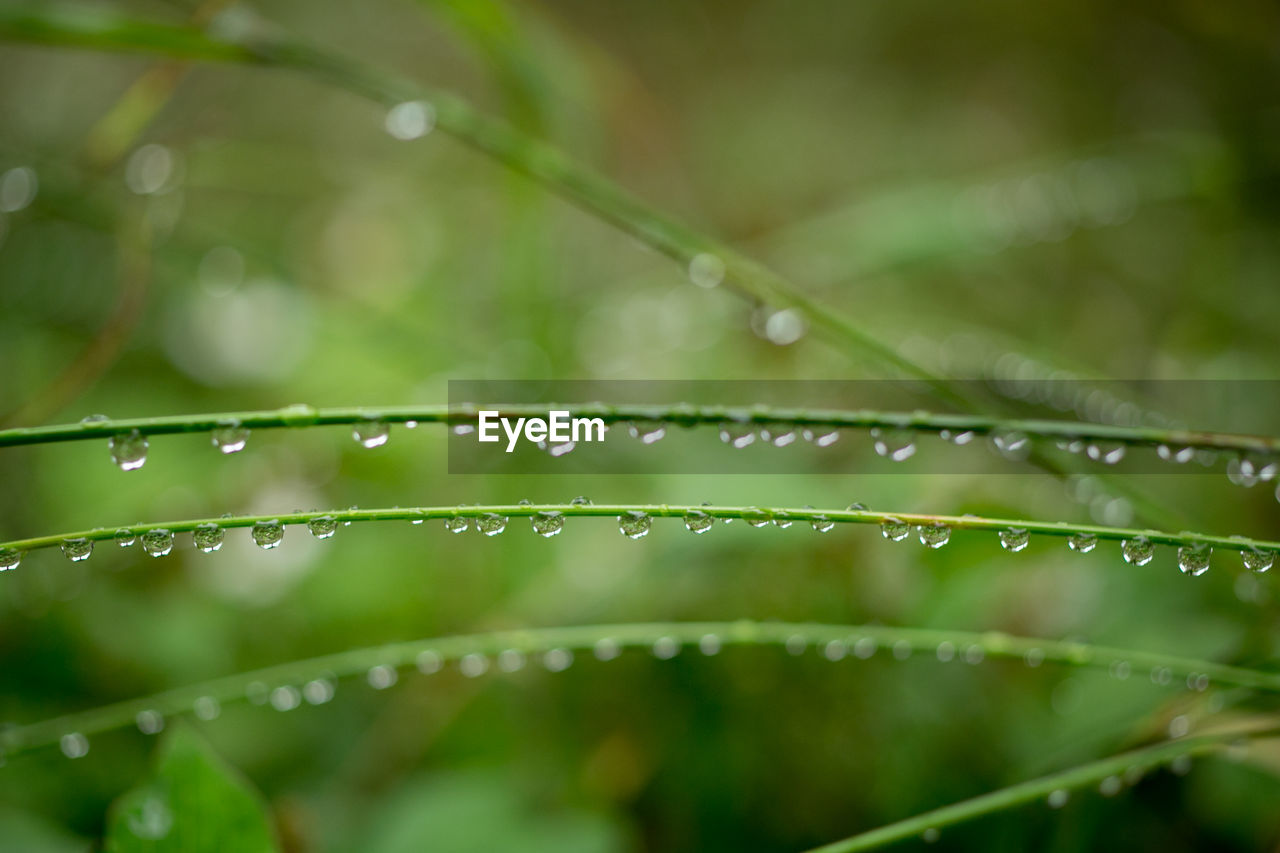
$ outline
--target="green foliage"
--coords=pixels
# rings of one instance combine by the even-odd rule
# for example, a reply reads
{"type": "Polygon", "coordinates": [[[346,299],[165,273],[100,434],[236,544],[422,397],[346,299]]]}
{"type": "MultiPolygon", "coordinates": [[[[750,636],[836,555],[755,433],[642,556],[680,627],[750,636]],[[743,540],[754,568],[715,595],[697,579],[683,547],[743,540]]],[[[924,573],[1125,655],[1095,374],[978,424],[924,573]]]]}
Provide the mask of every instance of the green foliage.
{"type": "Polygon", "coordinates": [[[278,848],[263,799],[242,776],[215,754],[209,744],[188,725],[178,724],[167,733],[158,748],[154,770],[147,780],[124,794],[111,806],[106,837],[106,853],[220,853],[232,850],[248,853],[274,853],[278,848]]]}

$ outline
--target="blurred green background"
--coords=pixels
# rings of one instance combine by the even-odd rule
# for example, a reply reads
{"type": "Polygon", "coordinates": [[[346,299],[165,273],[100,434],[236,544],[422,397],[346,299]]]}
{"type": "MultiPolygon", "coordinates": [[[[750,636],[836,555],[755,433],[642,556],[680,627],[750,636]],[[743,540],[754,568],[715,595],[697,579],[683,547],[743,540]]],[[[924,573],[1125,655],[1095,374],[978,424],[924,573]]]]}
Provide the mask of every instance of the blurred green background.
{"type": "MultiPolygon", "coordinates": [[[[254,8],[286,30],[448,91],[560,147],[661,209],[756,256],[920,363],[954,377],[1279,378],[1280,9],[1270,2],[555,2],[365,2],[262,2],[254,8]]],[[[818,335],[770,334],[771,309],[690,284],[684,270],[439,132],[409,143],[387,135],[381,109],[293,74],[0,44],[0,415],[9,425],[256,408],[446,402],[448,379],[846,379],[880,375],[818,335]]],[[[238,705],[197,728],[264,793],[288,851],[632,851],[799,850],[1118,749],[1213,699],[1100,672],[878,657],[857,662],[757,649],[597,663],[584,654],[566,673],[407,676],[391,691],[343,682],[333,703],[288,712],[238,705]]],[[[43,551],[0,579],[0,720],[26,722],[259,666],[389,641],[510,627],[668,619],[787,619],[1009,631],[1266,665],[1280,637],[1272,578],[1241,575],[1225,554],[1195,583],[1179,575],[1168,554],[1139,569],[1105,546],[1083,558],[1050,541],[1008,556],[988,537],[958,534],[941,551],[885,543],[874,530],[723,527],[696,539],[672,521],[631,543],[605,521],[581,520],[545,541],[519,522],[494,540],[403,524],[351,527],[326,544],[294,530],[270,553],[235,531],[214,556],[181,545],[164,560],[104,546],[85,564],[43,551]]],[[[863,435],[841,471],[817,464],[792,476],[449,476],[443,431],[425,426],[365,451],[340,428],[256,433],[243,453],[223,458],[199,435],[154,438],[146,467],[124,475],[97,442],[10,449],[0,453],[0,540],[143,521],[328,507],[568,501],[846,506],[1086,521],[1108,513],[1093,485],[1038,476],[858,476],[863,435]]],[[[945,831],[934,850],[1277,850],[1280,755],[1203,762],[1186,775],[1159,772],[1116,799],[1081,792],[1059,811],[1033,805],[945,831]]],[[[102,834],[108,805],[145,775],[156,739],[127,731],[98,737],[79,761],[49,749],[13,757],[0,771],[0,851],[85,850],[102,834]]],[[[1273,484],[1242,490],[1218,475],[1136,477],[1202,531],[1280,537],[1273,484]]],[[[238,13],[238,6],[139,2],[118,7],[136,16],[178,22],[238,13]]],[[[1239,417],[1275,416],[1273,394],[1239,417]]],[[[711,431],[667,438],[687,449],[711,431]]]]}

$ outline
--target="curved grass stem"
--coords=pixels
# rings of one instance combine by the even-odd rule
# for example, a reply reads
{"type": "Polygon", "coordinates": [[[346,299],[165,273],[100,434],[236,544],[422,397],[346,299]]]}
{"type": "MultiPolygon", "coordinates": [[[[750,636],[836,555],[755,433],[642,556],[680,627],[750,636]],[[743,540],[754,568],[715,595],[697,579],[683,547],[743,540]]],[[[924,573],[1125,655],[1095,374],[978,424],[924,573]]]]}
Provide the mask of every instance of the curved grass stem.
{"type": "Polygon", "coordinates": [[[1266,726],[1225,731],[1165,741],[1091,762],[1074,768],[1017,784],[967,800],[937,809],[836,842],[812,849],[807,853],[856,853],[923,836],[949,826],[1031,802],[1042,801],[1056,794],[1098,784],[1109,778],[1121,781],[1179,758],[1209,755],[1243,742],[1280,736],[1280,726],[1266,726]]]}
{"type": "Polygon", "coordinates": [[[347,677],[367,673],[376,667],[408,668],[416,665],[426,673],[473,654],[491,658],[510,649],[524,657],[542,655],[553,650],[592,651],[604,661],[626,648],[664,649],[667,657],[690,645],[710,654],[729,646],[791,646],[798,642],[820,649],[832,661],[868,658],[878,649],[907,650],[934,656],[940,661],[956,660],[974,663],[988,658],[1038,661],[1103,669],[1122,662],[1136,669],[1161,668],[1179,679],[1206,676],[1211,683],[1280,693],[1280,674],[1234,667],[1203,660],[1079,643],[1012,636],[996,632],[974,632],[864,625],[739,621],[729,622],[679,622],[555,627],[453,636],[356,649],[233,675],[44,721],[0,730],[0,752],[11,754],[55,743],[68,732],[89,735],[131,726],[143,711],[170,716],[190,713],[200,702],[222,704],[256,698],[265,702],[270,691],[283,686],[297,688],[313,680],[347,677]]]}
{"type": "Polygon", "coordinates": [[[565,411],[573,418],[599,418],[607,423],[652,422],[687,427],[724,424],[841,429],[902,429],[925,433],[971,433],[984,436],[1019,432],[1031,438],[1092,442],[1114,442],[1132,446],[1160,446],[1269,454],[1280,453],[1280,437],[1223,433],[1182,429],[1122,426],[1065,420],[1019,419],[975,415],[753,406],[749,407],[583,403],[495,404],[452,406],[440,405],[330,408],[320,409],[295,405],[283,409],[105,420],[0,430],[0,447],[107,438],[136,429],[147,436],[211,431],[230,423],[253,430],[355,424],[373,419],[391,423],[475,423],[480,407],[506,417],[545,417],[550,410],[565,411]]]}
{"type": "Polygon", "coordinates": [[[827,522],[872,525],[898,522],[925,527],[942,525],[950,529],[1000,532],[1012,529],[1025,530],[1030,534],[1062,537],[1088,533],[1100,540],[1121,541],[1144,538],[1154,545],[1202,546],[1234,552],[1257,551],[1280,552],[1280,542],[1233,536],[1210,535],[1190,532],[1170,533],[1157,530],[983,517],[891,512],[853,509],[777,508],[745,506],[612,504],[501,504],[485,505],[352,509],[191,519],[128,525],[123,528],[102,528],[62,533],[0,543],[0,550],[23,552],[55,547],[70,539],[106,541],[115,539],[119,529],[138,535],[158,529],[182,534],[210,524],[222,528],[250,528],[262,522],[277,522],[282,525],[303,525],[318,519],[342,523],[431,520],[460,518],[475,519],[498,515],[506,519],[552,513],[565,517],[617,517],[637,512],[650,517],[687,519],[698,514],[726,521],[741,519],[763,524],[773,522],[827,522]]]}

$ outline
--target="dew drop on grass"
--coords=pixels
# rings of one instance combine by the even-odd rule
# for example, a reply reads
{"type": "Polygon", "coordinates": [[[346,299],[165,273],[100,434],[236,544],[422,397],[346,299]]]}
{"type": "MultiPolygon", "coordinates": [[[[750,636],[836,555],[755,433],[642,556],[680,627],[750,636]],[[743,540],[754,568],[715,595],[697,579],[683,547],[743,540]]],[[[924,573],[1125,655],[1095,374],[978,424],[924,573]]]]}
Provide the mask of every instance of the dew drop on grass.
{"type": "Polygon", "coordinates": [[[548,538],[559,534],[564,529],[564,517],[560,512],[552,510],[538,512],[531,517],[531,526],[536,533],[544,538],[548,538]]]}
{"type": "Polygon", "coordinates": [[[139,469],[145,464],[149,445],[147,438],[136,429],[126,433],[120,433],[113,436],[108,441],[110,453],[113,461],[122,471],[130,471],[139,469]]]}
{"type": "Polygon", "coordinates": [[[993,434],[991,438],[991,443],[994,449],[1002,456],[1008,459],[1018,461],[1026,459],[1030,455],[1031,445],[1029,437],[1024,433],[1016,431],[1009,431],[993,434]]]}
{"type": "Polygon", "coordinates": [[[736,449],[741,449],[753,444],[757,437],[757,432],[747,424],[725,423],[719,426],[719,437],[721,441],[736,449]]]}
{"type": "Polygon", "coordinates": [[[1118,464],[1125,457],[1126,447],[1123,443],[1115,442],[1091,442],[1086,448],[1086,454],[1090,459],[1110,465],[1118,464]]]}
{"type": "Polygon", "coordinates": [[[1086,532],[1078,532],[1070,535],[1068,539],[1068,547],[1073,551],[1077,553],[1086,554],[1092,551],[1096,548],[1098,540],[1097,535],[1086,532]]]}
{"type": "Polygon", "coordinates": [[[336,519],[330,515],[323,515],[308,519],[307,526],[312,535],[317,539],[327,539],[331,538],[335,535],[338,525],[336,519]]]}
{"type": "Polygon", "coordinates": [[[835,522],[828,517],[820,514],[813,517],[810,522],[812,529],[817,532],[822,533],[830,532],[835,526],[835,522]]]}
{"type": "Polygon", "coordinates": [[[78,732],[71,732],[61,736],[59,743],[61,751],[67,758],[76,759],[81,758],[88,754],[90,746],[86,736],[78,732]]]}
{"type": "Polygon", "coordinates": [[[851,512],[869,512],[867,505],[860,502],[853,502],[846,507],[846,511],[851,512]]]}
{"type": "Polygon", "coordinates": [[[910,526],[906,522],[893,518],[885,518],[881,524],[881,532],[883,537],[888,540],[895,542],[899,542],[905,540],[910,534],[910,526]]]}
{"type": "Polygon", "coordinates": [[[505,649],[497,655],[497,663],[499,670],[505,673],[509,673],[517,671],[523,668],[525,664],[525,655],[520,651],[516,649],[505,649]]]}
{"type": "Polygon", "coordinates": [[[281,544],[284,533],[284,526],[277,520],[256,521],[251,530],[251,535],[254,542],[265,550],[274,549],[281,544]]]}
{"type": "Polygon", "coordinates": [[[215,719],[221,714],[221,704],[214,696],[200,696],[193,703],[193,712],[197,719],[204,721],[210,721],[215,719]]]}
{"type": "Polygon", "coordinates": [[[768,440],[776,447],[785,447],[791,445],[796,441],[798,434],[796,430],[788,428],[775,428],[770,430],[770,438],[768,440]]]}
{"type": "Polygon", "coordinates": [[[774,512],[772,518],[772,523],[780,529],[787,529],[792,525],[793,521],[786,513],[778,512],[774,512]]]}
{"type": "Polygon", "coordinates": [[[140,732],[144,734],[151,735],[157,734],[163,730],[165,725],[164,716],[157,711],[148,709],[138,712],[135,718],[135,722],[140,732]]]}
{"type": "Polygon", "coordinates": [[[0,549],[0,571],[9,571],[17,568],[21,561],[21,553],[14,549],[0,549]]]}
{"type": "Polygon", "coordinates": [[[828,641],[823,648],[823,656],[828,660],[834,662],[841,660],[846,656],[848,649],[844,642],[837,640],[828,641]]]}
{"type": "Polygon", "coordinates": [[[1204,544],[1180,545],[1177,554],[1177,564],[1182,573],[1192,576],[1199,576],[1205,573],[1210,567],[1212,548],[1204,544]]]}
{"type": "Polygon", "coordinates": [[[655,657],[662,660],[668,660],[676,656],[680,650],[680,644],[675,638],[668,636],[664,636],[657,639],[652,646],[652,652],[655,657]]]}
{"type": "Polygon", "coordinates": [[[751,507],[744,511],[743,517],[749,525],[755,528],[760,528],[768,526],[771,520],[769,515],[759,508],[751,507]]]}
{"type": "Polygon", "coordinates": [[[597,660],[604,662],[612,660],[618,657],[621,652],[621,648],[616,640],[606,637],[599,640],[594,644],[593,653],[597,660]]]}
{"type": "Polygon", "coordinates": [[[439,653],[433,650],[427,649],[418,653],[415,660],[416,667],[422,674],[427,675],[433,674],[439,671],[443,665],[443,660],[439,653]]]}
{"type": "Polygon", "coordinates": [[[662,439],[666,434],[666,425],[659,421],[637,421],[629,424],[628,429],[629,435],[647,445],[653,444],[662,439]]]}
{"type": "Polygon", "coordinates": [[[61,548],[65,556],[73,562],[78,562],[88,559],[92,552],[93,548],[93,541],[85,538],[64,539],[61,544],[61,548]]]}
{"type": "Polygon", "coordinates": [[[571,500],[570,505],[575,506],[591,506],[592,504],[589,498],[582,496],[577,496],[571,500]]]}
{"type": "Polygon", "coordinates": [[[225,537],[225,530],[215,523],[209,522],[197,526],[192,532],[193,542],[196,548],[203,553],[210,553],[218,551],[222,547],[225,537]]]}
{"type": "Polygon", "coordinates": [[[1184,464],[1192,460],[1196,452],[1194,447],[1181,447],[1175,448],[1165,444],[1159,444],[1156,450],[1157,456],[1162,460],[1172,462],[1176,464],[1184,464]]]}
{"type": "Polygon", "coordinates": [[[698,642],[699,651],[704,655],[709,656],[713,656],[719,653],[722,647],[722,642],[717,635],[708,633],[702,636],[698,642]]]}
{"type": "Polygon", "coordinates": [[[1152,561],[1154,554],[1154,547],[1151,542],[1144,537],[1137,537],[1122,542],[1122,554],[1125,561],[1130,564],[1143,567],[1152,561]]]}
{"type": "Polygon", "coordinates": [[[398,674],[395,668],[389,665],[380,664],[372,667],[367,671],[366,676],[369,685],[375,689],[383,690],[391,687],[395,685],[398,679],[398,674]]]}
{"type": "Polygon", "coordinates": [[[84,417],[79,421],[83,425],[91,425],[104,422],[110,420],[109,415],[98,413],[94,413],[84,417]]]}
{"type": "Polygon", "coordinates": [[[133,546],[137,540],[136,534],[128,528],[118,528],[115,534],[114,540],[118,547],[125,548],[133,546]]]}
{"type": "Polygon", "coordinates": [[[486,536],[495,536],[502,533],[506,528],[508,521],[507,517],[494,513],[486,513],[476,519],[476,529],[486,536]]]}
{"type": "Polygon", "coordinates": [[[301,693],[297,688],[291,685],[280,685],[269,692],[269,704],[277,711],[286,712],[296,709],[301,703],[301,693]]]}
{"type": "Polygon", "coordinates": [[[877,427],[870,430],[874,448],[877,455],[895,462],[905,461],[914,455],[916,451],[915,434],[909,430],[885,429],[877,427]]]}
{"type": "Polygon", "coordinates": [[[458,663],[459,669],[463,676],[470,678],[475,678],[480,676],[487,672],[489,667],[489,662],[487,657],[482,654],[476,653],[470,653],[461,657],[458,663]]]}
{"type": "Polygon", "coordinates": [[[144,552],[153,557],[160,557],[170,554],[174,545],[174,533],[167,529],[160,528],[146,531],[141,534],[140,539],[144,552]]]}
{"type": "Polygon", "coordinates": [[[1117,680],[1126,680],[1130,677],[1132,669],[1131,665],[1128,661],[1122,660],[1118,660],[1112,662],[1109,666],[1109,675],[1117,680]]]}
{"type": "Polygon", "coordinates": [[[244,449],[250,434],[249,430],[241,425],[238,420],[220,421],[211,434],[212,444],[223,454],[231,454],[236,453],[244,449]]]}
{"type": "Polygon", "coordinates": [[[1029,542],[1030,534],[1028,530],[1021,528],[1010,528],[999,532],[1000,543],[1003,549],[1010,552],[1020,552],[1026,548],[1029,542]]]}
{"type": "Polygon", "coordinates": [[[686,528],[691,532],[697,534],[701,534],[710,530],[714,523],[714,517],[700,510],[692,509],[686,512],[684,516],[684,523],[686,528]]]}
{"type": "Polygon", "coordinates": [[[385,129],[395,139],[408,141],[420,138],[431,132],[435,125],[436,116],[434,108],[431,104],[421,101],[408,101],[396,105],[387,112],[384,122],[385,129]]]}
{"type": "Polygon", "coordinates": [[[555,672],[561,672],[569,668],[573,661],[573,652],[564,648],[553,648],[544,653],[542,660],[543,665],[548,671],[555,672]]]}
{"type": "Polygon", "coordinates": [[[699,253],[692,258],[688,267],[688,275],[692,283],[700,287],[710,289],[716,287],[722,283],[726,273],[725,263],[718,256],[708,253],[699,253]]]}
{"type": "Polygon", "coordinates": [[[1120,777],[1115,775],[1111,775],[1104,778],[1099,784],[1099,792],[1102,796],[1107,797],[1114,796],[1119,793],[1122,788],[1122,781],[1120,777]]]}
{"type": "Polygon", "coordinates": [[[326,678],[312,679],[304,685],[301,692],[304,699],[313,706],[324,704],[332,700],[336,692],[333,682],[326,678]]]}
{"type": "Polygon", "coordinates": [[[916,530],[917,536],[921,544],[932,549],[941,548],[949,542],[951,530],[946,524],[928,524],[926,525],[917,525],[916,530]]]}
{"type": "Polygon", "coordinates": [[[839,430],[829,427],[811,427],[802,430],[802,436],[808,442],[818,447],[829,447],[838,441],[840,434],[839,430]]]}
{"type": "Polygon", "coordinates": [[[1266,551],[1250,547],[1241,551],[1244,567],[1254,572],[1262,573],[1271,569],[1274,563],[1275,553],[1271,551],[1266,551]]]}
{"type": "Polygon", "coordinates": [[[637,510],[629,510],[618,517],[619,529],[622,534],[628,538],[635,540],[647,536],[650,532],[652,520],[647,513],[637,510]]]}
{"type": "Polygon", "coordinates": [[[459,516],[452,516],[444,519],[444,525],[447,531],[455,534],[459,534],[468,530],[470,526],[470,521],[467,517],[459,516]]]}
{"type": "Polygon", "coordinates": [[[389,425],[385,422],[374,418],[356,423],[353,427],[353,439],[364,448],[370,449],[385,445],[389,438],[389,425]]]}
{"type": "Polygon", "coordinates": [[[1064,807],[1067,803],[1069,799],[1069,792],[1065,789],[1056,789],[1049,794],[1047,800],[1048,806],[1053,809],[1058,809],[1064,807]]]}

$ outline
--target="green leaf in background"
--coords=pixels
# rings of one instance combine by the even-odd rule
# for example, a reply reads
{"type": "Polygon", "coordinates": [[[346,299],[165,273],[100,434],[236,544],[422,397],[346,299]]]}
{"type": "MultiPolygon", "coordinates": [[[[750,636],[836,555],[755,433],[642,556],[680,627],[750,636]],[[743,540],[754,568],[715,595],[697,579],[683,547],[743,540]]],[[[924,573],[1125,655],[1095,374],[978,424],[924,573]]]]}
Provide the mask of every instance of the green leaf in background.
{"type": "Polygon", "coordinates": [[[262,797],[234,769],[222,761],[202,738],[185,726],[172,729],[160,748],[153,776],[142,784],[122,795],[113,805],[109,815],[105,849],[110,853],[181,851],[185,853],[232,851],[247,853],[278,850],[262,797]]]}

